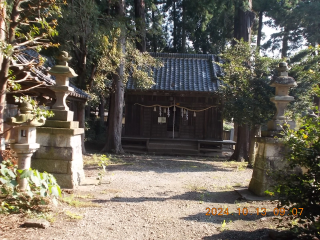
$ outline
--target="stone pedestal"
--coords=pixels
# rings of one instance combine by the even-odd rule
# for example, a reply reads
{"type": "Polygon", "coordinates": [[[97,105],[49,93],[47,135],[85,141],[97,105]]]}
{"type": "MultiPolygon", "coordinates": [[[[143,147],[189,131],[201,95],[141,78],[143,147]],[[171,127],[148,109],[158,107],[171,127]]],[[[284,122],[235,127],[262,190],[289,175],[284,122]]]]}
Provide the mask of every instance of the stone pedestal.
{"type": "Polygon", "coordinates": [[[45,171],[54,175],[61,188],[67,188],[72,189],[79,185],[84,179],[83,163],[81,143],[81,136],[84,132],[84,128],[78,128],[78,122],[70,121],[47,120],[45,126],[37,129],[37,142],[41,142],[41,146],[32,159],[32,168],[38,169],[40,171],[45,171]]]}
{"type": "Polygon", "coordinates": [[[277,139],[270,137],[259,137],[255,139],[258,144],[258,149],[256,155],[254,169],[252,177],[249,186],[249,190],[259,196],[265,196],[265,190],[273,191],[272,186],[273,182],[272,178],[272,174],[281,169],[285,173],[287,170],[286,165],[286,161],[284,160],[285,152],[285,148],[283,144],[281,139],[277,139]]]}
{"type": "MultiPolygon", "coordinates": [[[[17,155],[18,161],[18,170],[25,170],[30,168],[31,164],[31,158],[34,152],[38,149],[40,145],[37,143],[30,144],[24,143],[26,144],[12,144],[11,147],[13,150],[17,155]]],[[[27,184],[27,180],[26,178],[20,179],[18,174],[18,177],[19,189],[24,190],[26,189],[27,184]]]]}

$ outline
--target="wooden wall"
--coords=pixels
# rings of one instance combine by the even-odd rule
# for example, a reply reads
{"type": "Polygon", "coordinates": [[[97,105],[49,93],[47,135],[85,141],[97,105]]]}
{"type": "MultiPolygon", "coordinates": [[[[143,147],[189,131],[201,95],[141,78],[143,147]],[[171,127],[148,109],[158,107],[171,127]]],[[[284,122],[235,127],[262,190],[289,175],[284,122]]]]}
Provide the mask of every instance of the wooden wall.
{"type": "Polygon", "coordinates": [[[180,106],[186,107],[194,110],[206,108],[210,106],[216,106],[201,112],[196,112],[196,117],[193,116],[194,112],[192,111],[188,111],[188,120],[185,116],[181,117],[180,109],[177,108],[176,115],[175,138],[190,139],[203,139],[222,140],[222,123],[221,106],[217,97],[210,95],[206,96],[198,94],[181,94],[178,96],[173,96],[157,93],[157,95],[140,95],[136,92],[126,94],[125,115],[125,136],[136,137],[161,138],[172,138],[172,125],[173,108],[171,108],[170,116],[168,119],[167,114],[162,113],[162,117],[166,117],[166,123],[158,124],[159,108],[157,107],[155,112],[153,107],[145,107],[135,104],[137,103],[148,106],[159,104],[159,105],[166,106],[173,105],[175,98],[175,103],[180,106]]]}

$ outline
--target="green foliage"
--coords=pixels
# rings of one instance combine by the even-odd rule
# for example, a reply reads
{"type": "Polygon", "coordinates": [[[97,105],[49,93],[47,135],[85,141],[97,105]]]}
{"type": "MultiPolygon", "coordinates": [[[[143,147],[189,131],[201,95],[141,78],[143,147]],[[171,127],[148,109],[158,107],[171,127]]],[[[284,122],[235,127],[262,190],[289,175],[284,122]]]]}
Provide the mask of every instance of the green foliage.
{"type": "Polygon", "coordinates": [[[4,41],[1,41],[0,44],[0,51],[4,56],[9,57],[12,55],[13,51],[13,46],[10,44],[4,41]]]}
{"type": "Polygon", "coordinates": [[[283,58],[289,56],[292,51],[297,49],[302,46],[304,40],[301,27],[298,27],[301,17],[301,12],[299,12],[299,5],[303,2],[299,0],[284,0],[280,1],[276,0],[259,0],[253,5],[255,10],[262,11],[264,12],[266,16],[270,18],[265,24],[273,28],[280,29],[280,31],[272,34],[270,38],[262,47],[262,49],[267,50],[267,49],[272,51],[277,50],[281,50],[283,58]]]}
{"type": "Polygon", "coordinates": [[[149,11],[146,11],[146,41],[147,51],[150,52],[160,52],[164,50],[167,44],[168,34],[165,29],[164,24],[165,26],[165,17],[163,13],[163,6],[160,6],[160,4],[157,4],[153,1],[145,1],[146,7],[149,11]]]}
{"type": "Polygon", "coordinates": [[[158,68],[163,66],[162,62],[150,56],[150,54],[146,52],[141,52],[135,48],[134,47],[129,41],[127,44],[126,71],[128,75],[129,74],[135,81],[136,87],[142,89],[147,89],[153,86],[154,85],[153,76],[153,68],[158,68]]]}
{"type": "Polygon", "coordinates": [[[83,215],[77,213],[73,213],[73,212],[67,210],[65,213],[67,217],[68,216],[71,220],[79,220],[83,219],[83,215]]]}
{"type": "Polygon", "coordinates": [[[74,207],[78,208],[91,207],[99,207],[99,204],[95,203],[94,203],[91,201],[81,201],[76,198],[80,198],[78,196],[70,195],[69,196],[65,196],[59,199],[62,202],[66,203],[71,206],[74,207]]]}
{"type": "Polygon", "coordinates": [[[52,175],[45,172],[41,173],[36,170],[29,169],[27,170],[17,170],[17,166],[12,164],[9,160],[0,163],[0,212],[8,213],[13,212],[23,212],[29,209],[34,210],[41,210],[41,206],[49,204],[51,200],[55,204],[57,203],[57,199],[61,194],[60,186],[56,183],[56,179],[52,175]],[[17,177],[18,173],[21,179],[26,178],[28,183],[25,191],[19,191],[17,177]]]}
{"type": "Polygon", "coordinates": [[[276,191],[282,196],[281,201],[281,205],[285,205],[289,206],[291,212],[294,208],[298,209],[299,217],[309,219],[313,224],[308,229],[304,229],[304,231],[314,233],[318,238],[320,235],[320,228],[319,224],[320,216],[320,120],[317,118],[304,118],[304,123],[300,129],[296,131],[288,128],[284,128],[284,138],[286,145],[289,150],[287,157],[290,169],[285,170],[291,170],[290,176],[280,173],[277,179],[278,186],[276,187],[276,191]],[[299,168],[302,167],[306,170],[303,174],[297,173],[297,168],[299,168]]]}
{"type": "Polygon", "coordinates": [[[27,96],[16,97],[15,95],[14,97],[17,102],[25,103],[29,103],[32,105],[32,109],[30,114],[34,114],[34,119],[40,120],[38,119],[44,119],[49,118],[54,116],[54,114],[52,111],[44,109],[39,107],[37,101],[26,95],[27,96]]]}
{"type": "Polygon", "coordinates": [[[313,108],[313,99],[317,92],[320,76],[320,55],[316,54],[319,50],[319,48],[309,47],[309,48],[301,51],[296,54],[290,58],[289,66],[291,67],[289,74],[291,76],[296,80],[297,84],[296,88],[291,89],[290,95],[294,96],[295,100],[289,104],[288,108],[288,112],[290,111],[293,118],[297,118],[305,115],[307,110],[313,108]]]}
{"type": "Polygon", "coordinates": [[[106,168],[109,163],[110,163],[110,158],[105,155],[101,155],[101,157],[99,159],[98,165],[101,169],[99,171],[98,175],[97,180],[99,180],[99,184],[101,184],[104,176],[105,176],[106,172],[106,168]]]}
{"type": "Polygon", "coordinates": [[[153,79],[153,74],[152,67],[161,67],[161,63],[152,57],[147,53],[142,53],[134,48],[133,44],[128,40],[126,46],[126,50],[125,57],[119,50],[117,45],[120,37],[121,31],[120,29],[114,29],[110,36],[103,36],[103,54],[101,58],[98,63],[97,72],[95,77],[96,83],[100,91],[111,85],[111,80],[110,78],[113,74],[118,75],[117,70],[119,67],[122,58],[124,58],[125,64],[125,71],[123,76],[121,76],[123,82],[126,84],[128,77],[133,77],[135,81],[138,88],[150,88],[154,84],[153,79]]]}
{"type": "Polygon", "coordinates": [[[224,98],[224,116],[226,120],[232,120],[239,124],[260,124],[272,118],[275,109],[274,104],[270,102],[270,98],[274,93],[274,89],[269,86],[270,78],[272,71],[276,66],[277,62],[269,58],[260,56],[256,50],[251,48],[249,44],[243,41],[237,41],[237,44],[229,47],[220,55],[225,62],[221,65],[224,70],[224,75],[222,79],[224,82],[222,94],[224,98]]]}
{"type": "Polygon", "coordinates": [[[226,221],[224,220],[221,225],[220,229],[218,229],[222,232],[226,230],[228,230],[226,221]]]}
{"type": "Polygon", "coordinates": [[[48,41],[41,41],[41,39],[52,37],[57,35],[56,27],[57,23],[56,18],[61,16],[60,5],[65,1],[55,0],[34,0],[32,1],[4,1],[7,12],[8,19],[7,20],[7,26],[10,31],[5,41],[1,42],[1,49],[6,57],[11,57],[13,53],[21,51],[20,47],[24,46],[28,48],[48,47],[53,45],[48,41]],[[14,22],[8,20],[13,18],[12,17],[17,20],[14,22]]]}

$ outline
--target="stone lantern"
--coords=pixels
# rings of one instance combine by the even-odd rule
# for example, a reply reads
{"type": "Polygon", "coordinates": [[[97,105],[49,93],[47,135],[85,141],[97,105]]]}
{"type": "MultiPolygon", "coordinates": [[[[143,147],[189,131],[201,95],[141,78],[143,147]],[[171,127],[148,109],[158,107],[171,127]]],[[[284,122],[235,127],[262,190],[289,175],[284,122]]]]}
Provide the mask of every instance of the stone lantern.
{"type": "Polygon", "coordinates": [[[249,186],[249,190],[259,196],[265,196],[265,190],[273,191],[272,187],[274,182],[272,178],[272,173],[281,170],[284,175],[288,167],[287,162],[285,159],[285,154],[287,150],[279,134],[283,130],[281,126],[285,123],[289,123],[291,129],[295,127],[295,123],[292,121],[288,121],[284,115],[288,103],[294,100],[294,97],[288,95],[290,88],[297,85],[294,79],[288,75],[288,68],[286,63],[282,61],[277,69],[278,71],[278,75],[272,79],[270,86],[275,87],[276,91],[275,96],[270,99],[275,104],[277,111],[272,120],[268,122],[268,130],[262,132],[262,137],[256,137],[255,139],[258,144],[258,147],[256,153],[252,177],[249,186]]]}
{"type": "MultiPolygon", "coordinates": [[[[10,118],[7,123],[13,126],[17,126],[17,133],[15,137],[15,142],[9,146],[16,152],[18,160],[18,170],[23,170],[31,168],[31,158],[33,154],[40,146],[40,144],[36,143],[36,127],[41,126],[45,124],[45,119],[35,119],[35,116],[31,112],[33,108],[31,104],[26,102],[21,103],[19,108],[21,113],[15,116],[10,118]]],[[[25,190],[27,183],[27,179],[20,179],[18,176],[18,181],[20,190],[25,190]]]]}
{"type": "Polygon", "coordinates": [[[56,85],[49,88],[55,92],[56,98],[56,103],[52,106],[52,110],[55,114],[52,120],[73,121],[73,112],[68,110],[70,109],[66,104],[66,99],[69,94],[75,90],[69,86],[69,78],[72,78],[78,76],[73,69],[68,66],[68,62],[71,58],[66,51],[62,51],[57,60],[59,61],[58,64],[51,68],[49,72],[51,75],[55,76],[56,80],[56,85]]]}
{"type": "Polygon", "coordinates": [[[290,125],[291,129],[295,127],[294,121],[286,121],[285,112],[285,110],[289,102],[293,101],[295,97],[289,96],[289,91],[291,87],[297,86],[297,85],[293,77],[288,76],[288,70],[287,63],[281,62],[277,68],[278,72],[278,76],[274,77],[271,82],[270,86],[275,87],[276,91],[275,92],[275,96],[270,99],[275,104],[277,111],[275,115],[272,120],[268,122],[268,135],[271,136],[277,135],[282,129],[282,125],[286,122],[290,125]]]}
{"type": "Polygon", "coordinates": [[[84,128],[79,128],[79,122],[74,120],[74,112],[69,110],[69,108],[66,103],[67,96],[75,90],[69,86],[69,79],[77,76],[73,69],[69,67],[67,62],[71,59],[67,52],[61,52],[60,56],[57,58],[58,64],[52,67],[49,71],[49,73],[56,78],[56,85],[50,87],[54,92],[56,96],[56,101],[52,107],[51,111],[54,113],[54,116],[47,120],[44,126],[37,129],[37,141],[41,143],[40,149],[34,154],[32,161],[32,168],[47,172],[53,175],[56,179],[61,188],[73,189],[81,184],[85,179],[83,167],[82,146],[81,138],[84,132],[84,128]]]}

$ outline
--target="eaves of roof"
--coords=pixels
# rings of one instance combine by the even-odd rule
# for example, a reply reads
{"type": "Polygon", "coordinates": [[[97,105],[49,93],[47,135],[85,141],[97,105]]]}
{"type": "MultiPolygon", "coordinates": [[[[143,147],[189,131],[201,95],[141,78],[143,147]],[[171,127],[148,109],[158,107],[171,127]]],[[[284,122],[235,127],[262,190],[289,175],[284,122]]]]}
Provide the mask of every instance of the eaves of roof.
{"type": "MultiPolygon", "coordinates": [[[[37,78],[37,80],[43,81],[45,82],[47,86],[52,86],[56,84],[55,77],[49,74],[45,74],[46,70],[47,71],[46,67],[40,66],[42,67],[32,67],[30,71],[31,71],[33,75],[37,78]]],[[[17,59],[23,64],[27,64],[34,59],[38,59],[40,54],[33,50],[29,49],[22,52],[24,53],[16,55],[17,59]]],[[[89,95],[80,89],[74,86],[73,84],[69,83],[70,87],[74,88],[74,92],[70,92],[70,96],[78,98],[89,99],[90,97],[89,95]]],[[[54,66],[54,63],[50,59],[45,57],[46,61],[45,65],[50,68],[50,67],[54,66]]]]}
{"type": "MultiPolygon", "coordinates": [[[[155,83],[151,88],[145,91],[161,91],[206,92],[216,92],[220,89],[221,82],[219,78],[222,74],[222,69],[217,63],[221,60],[213,54],[191,54],[169,53],[150,53],[150,55],[162,61],[164,66],[153,70],[154,81],[155,83]]],[[[135,85],[134,79],[130,78],[127,84],[127,90],[140,90],[135,85]]]]}

